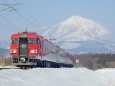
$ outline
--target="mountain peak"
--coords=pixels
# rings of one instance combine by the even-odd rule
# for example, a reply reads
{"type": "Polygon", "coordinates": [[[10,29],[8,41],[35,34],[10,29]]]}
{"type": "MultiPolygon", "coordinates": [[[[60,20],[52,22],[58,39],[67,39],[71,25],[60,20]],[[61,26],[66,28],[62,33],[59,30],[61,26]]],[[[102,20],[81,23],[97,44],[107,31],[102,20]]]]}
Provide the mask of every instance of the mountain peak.
{"type": "Polygon", "coordinates": [[[74,15],[69,18],[70,19],[74,20],[79,19],[84,19],[80,16],[78,16],[74,15]]]}
{"type": "Polygon", "coordinates": [[[82,35],[83,33],[86,38],[86,35],[92,37],[94,39],[96,37],[100,37],[106,35],[110,33],[107,29],[106,31],[106,28],[93,21],[89,19],[84,18],[79,16],[75,16],[75,15],[71,17],[66,20],[60,24],[61,26],[61,27],[65,28],[63,27],[67,28],[67,26],[70,30],[70,28],[73,29],[73,27],[77,34],[78,33],[82,35]]]}
{"type": "Polygon", "coordinates": [[[84,25],[88,24],[92,25],[90,24],[100,25],[95,22],[89,19],[84,18],[80,16],[75,16],[75,15],[71,17],[61,23],[62,24],[69,25],[73,24],[72,25],[74,24],[75,26],[75,24],[84,26],[84,25]]]}
{"type": "Polygon", "coordinates": [[[74,16],[76,15],[73,16],[69,18],[63,22],[61,23],[64,24],[78,24],[82,22],[92,21],[87,19],[80,17],[82,16],[74,16]]]}
{"type": "Polygon", "coordinates": [[[74,16],[72,16],[68,19],[77,20],[77,19],[81,20],[86,19],[80,16],[72,15],[74,16]]]}

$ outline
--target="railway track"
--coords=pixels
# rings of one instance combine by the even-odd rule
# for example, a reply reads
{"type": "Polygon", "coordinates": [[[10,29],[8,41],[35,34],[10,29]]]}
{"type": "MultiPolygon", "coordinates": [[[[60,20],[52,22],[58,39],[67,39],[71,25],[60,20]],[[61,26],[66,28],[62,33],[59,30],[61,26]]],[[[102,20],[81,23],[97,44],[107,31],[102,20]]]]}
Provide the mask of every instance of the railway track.
{"type": "Polygon", "coordinates": [[[24,69],[22,70],[33,69],[29,67],[24,68],[26,67],[20,68],[22,67],[0,67],[0,70],[9,69],[24,69]]]}
{"type": "Polygon", "coordinates": [[[19,68],[0,68],[0,70],[7,69],[21,69],[19,68]]]}

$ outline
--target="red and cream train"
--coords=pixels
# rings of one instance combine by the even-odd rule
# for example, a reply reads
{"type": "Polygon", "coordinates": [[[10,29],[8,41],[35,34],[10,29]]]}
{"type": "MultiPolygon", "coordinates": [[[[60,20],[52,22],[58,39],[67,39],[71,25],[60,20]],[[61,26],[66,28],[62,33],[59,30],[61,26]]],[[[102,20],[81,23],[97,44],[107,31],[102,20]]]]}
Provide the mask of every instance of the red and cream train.
{"type": "Polygon", "coordinates": [[[22,33],[13,34],[11,37],[10,51],[10,55],[12,59],[12,64],[18,67],[35,67],[39,66],[40,67],[73,67],[75,60],[74,56],[65,51],[57,46],[56,46],[52,43],[48,41],[49,40],[42,38],[44,37],[37,35],[39,34],[28,32],[20,32],[22,33]]]}

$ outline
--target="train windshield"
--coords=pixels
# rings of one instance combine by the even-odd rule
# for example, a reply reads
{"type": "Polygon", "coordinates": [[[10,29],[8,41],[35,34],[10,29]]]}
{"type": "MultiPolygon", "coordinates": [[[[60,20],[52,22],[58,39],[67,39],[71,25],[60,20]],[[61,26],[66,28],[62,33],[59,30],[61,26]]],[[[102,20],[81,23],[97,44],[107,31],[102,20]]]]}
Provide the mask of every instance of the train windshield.
{"type": "Polygon", "coordinates": [[[27,44],[28,42],[27,38],[20,38],[20,44],[27,44]]]}
{"type": "Polygon", "coordinates": [[[39,40],[35,38],[29,38],[29,44],[38,44],[39,42],[39,40]]]}
{"type": "Polygon", "coordinates": [[[19,39],[17,38],[12,38],[11,41],[12,44],[17,44],[19,41],[19,39]]]}

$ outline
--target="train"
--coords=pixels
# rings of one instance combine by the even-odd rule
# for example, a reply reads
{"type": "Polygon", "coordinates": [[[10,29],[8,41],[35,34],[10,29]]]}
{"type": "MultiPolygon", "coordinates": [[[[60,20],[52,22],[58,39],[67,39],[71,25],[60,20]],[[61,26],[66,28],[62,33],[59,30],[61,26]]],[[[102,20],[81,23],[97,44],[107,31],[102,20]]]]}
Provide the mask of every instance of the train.
{"type": "Polygon", "coordinates": [[[12,59],[12,65],[23,68],[23,67],[27,68],[25,67],[32,67],[30,68],[37,67],[44,67],[53,68],[68,67],[72,67],[74,66],[75,58],[73,55],[67,52],[54,44],[50,41],[49,41],[42,36],[41,36],[38,34],[34,32],[30,32],[27,31],[23,32],[19,32],[11,35],[10,51],[10,55],[12,59]]]}

